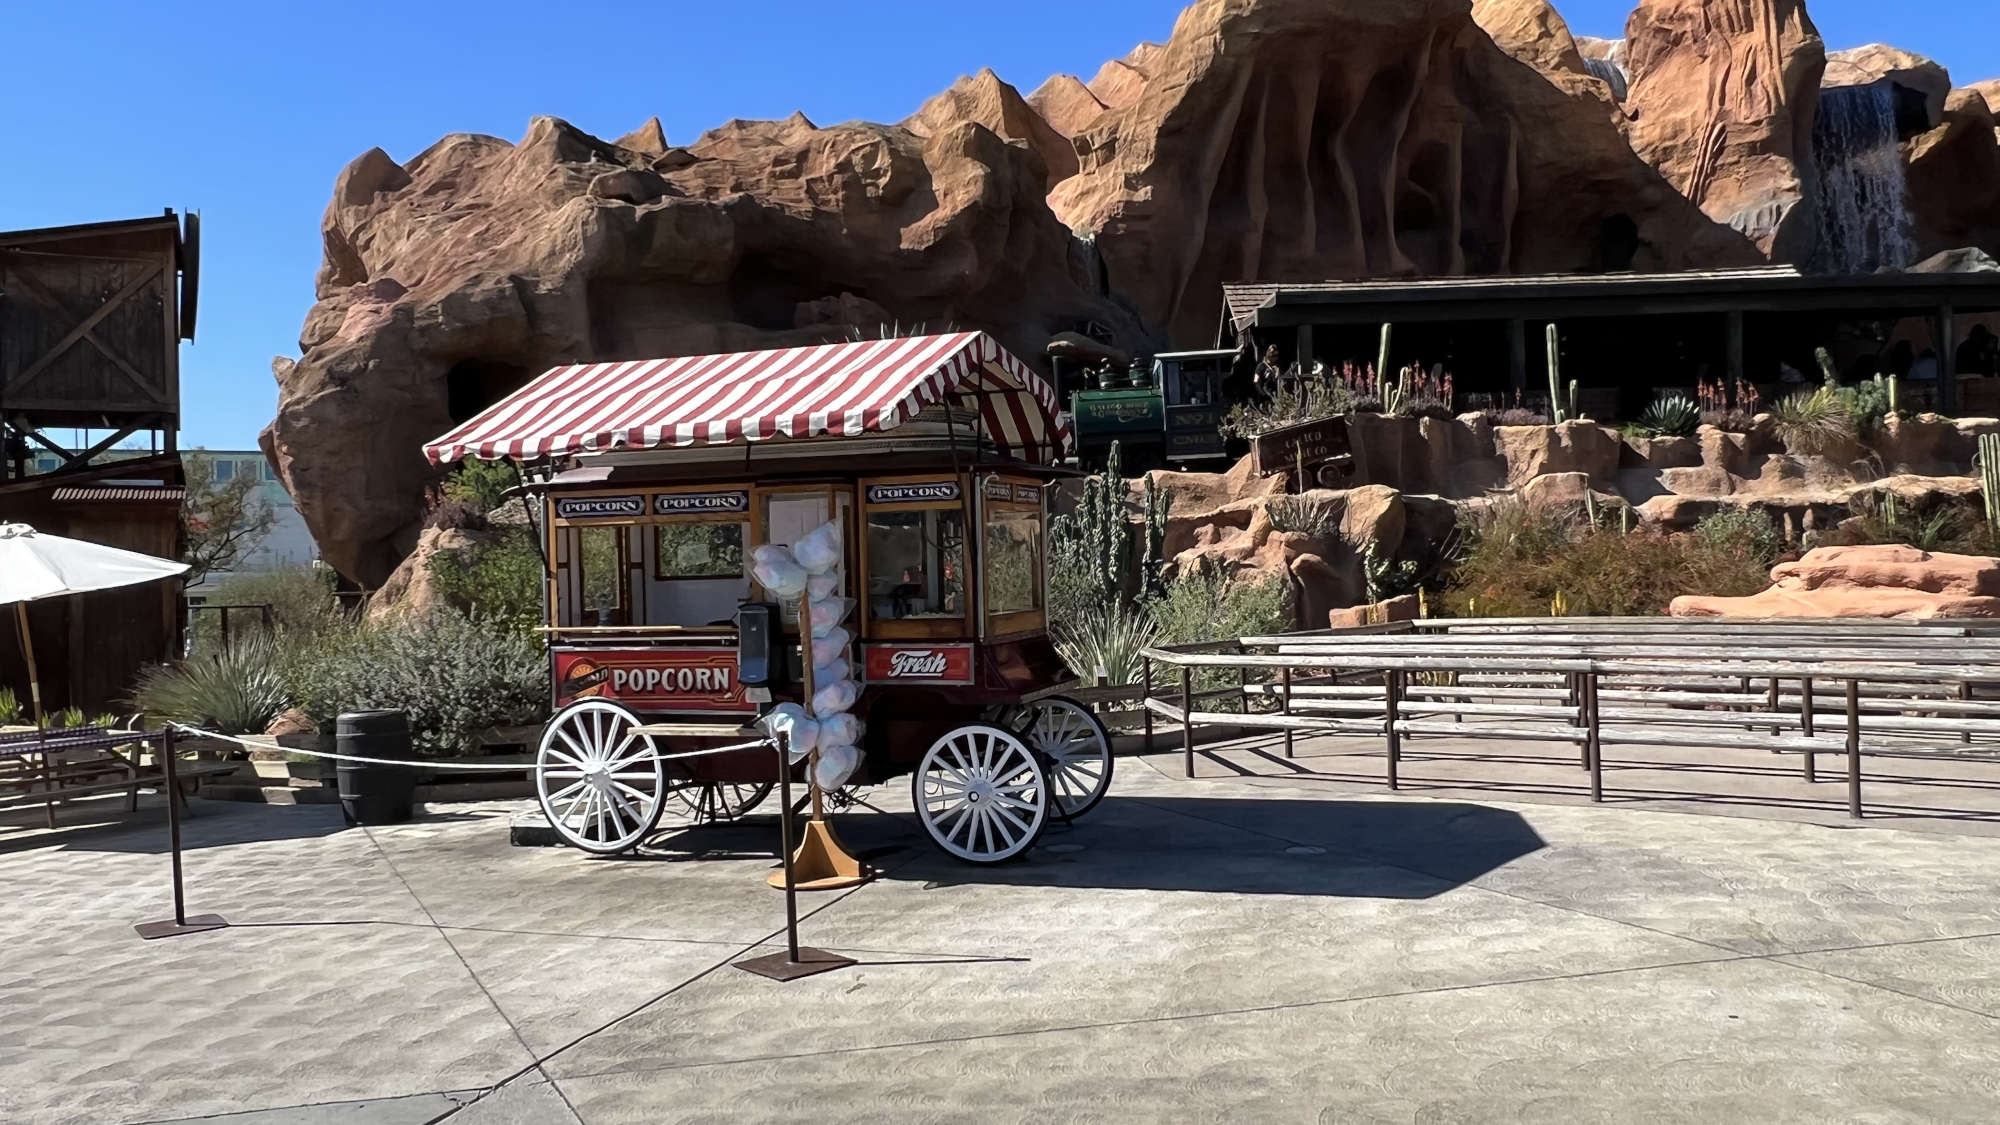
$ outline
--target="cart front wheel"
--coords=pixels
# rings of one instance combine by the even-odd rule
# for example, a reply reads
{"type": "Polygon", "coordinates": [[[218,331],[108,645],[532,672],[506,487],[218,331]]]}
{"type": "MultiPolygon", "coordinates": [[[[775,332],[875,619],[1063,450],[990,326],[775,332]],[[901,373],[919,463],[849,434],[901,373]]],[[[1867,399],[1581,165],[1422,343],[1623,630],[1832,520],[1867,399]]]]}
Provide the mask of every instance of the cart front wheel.
{"type": "Polygon", "coordinates": [[[1048,773],[1057,814],[1065,819],[1075,819],[1094,807],[1108,791],[1112,779],[1113,759],[1110,735],[1100,720],[1081,704],[1063,697],[1048,697],[1026,705],[1027,722],[1015,728],[1033,751],[1041,755],[1048,773]]]}
{"type": "Polygon", "coordinates": [[[591,699],[572,704],[553,717],[543,733],[537,756],[536,791],[544,814],[563,841],[592,854],[613,855],[637,846],[657,824],[669,785],[651,737],[631,733],[641,722],[631,710],[611,701],[591,699]]]}
{"type": "Polygon", "coordinates": [[[913,778],[913,803],[925,831],[939,848],[962,861],[979,864],[1001,863],[1023,854],[1038,840],[1047,822],[1051,797],[1047,773],[1023,741],[999,726],[971,724],[956,729],[937,740],[924,755],[913,778]]]}

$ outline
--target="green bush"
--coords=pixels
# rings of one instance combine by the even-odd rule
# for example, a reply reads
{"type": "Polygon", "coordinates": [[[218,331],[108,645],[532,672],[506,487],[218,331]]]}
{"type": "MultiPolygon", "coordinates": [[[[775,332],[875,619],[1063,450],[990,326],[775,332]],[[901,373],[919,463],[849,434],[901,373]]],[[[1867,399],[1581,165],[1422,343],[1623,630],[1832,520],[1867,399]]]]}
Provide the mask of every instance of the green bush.
{"type": "Polygon", "coordinates": [[[133,705],[149,719],[177,721],[226,734],[262,733],[290,703],[273,640],[257,634],[233,641],[229,651],[202,654],[174,664],[158,666],[142,672],[132,698],[133,705]]]}
{"type": "MultiPolygon", "coordinates": [[[[271,606],[271,629],[280,632],[314,631],[339,612],[330,568],[296,567],[233,575],[220,581],[205,601],[205,606],[271,606]]],[[[221,611],[207,608],[190,613],[190,653],[197,655],[213,654],[221,648],[221,611]]],[[[252,608],[229,612],[231,643],[250,635],[268,633],[262,615],[252,608]]]]}
{"type": "Polygon", "coordinates": [[[346,623],[313,637],[293,638],[280,662],[293,702],[324,730],[341,712],[381,708],[407,711],[416,748],[427,756],[453,756],[470,751],[473,736],[491,726],[535,722],[546,715],[549,689],[544,649],[532,635],[486,616],[442,608],[377,624],[346,623]]]}
{"type": "Polygon", "coordinates": [[[1767,569],[1785,547],[1784,535],[1765,511],[1749,507],[1724,507],[1699,521],[1692,532],[1702,542],[1703,548],[1720,556],[1742,556],[1767,569]]]}
{"type": "Polygon", "coordinates": [[[1516,504],[1499,504],[1463,525],[1465,544],[1442,601],[1447,612],[1456,616],[1501,617],[1547,617],[1559,599],[1567,616],[1640,616],[1662,613],[1674,597],[1686,594],[1742,596],[1767,588],[1769,558],[1748,525],[1717,524],[1708,535],[1641,528],[1630,530],[1516,504]]]}
{"type": "Polygon", "coordinates": [[[459,463],[442,484],[441,491],[444,499],[474,505],[482,512],[490,512],[507,501],[505,491],[518,483],[513,468],[505,461],[468,459],[459,463]]]}
{"type": "Polygon", "coordinates": [[[1223,436],[1247,440],[1277,429],[1346,414],[1355,408],[1356,402],[1350,391],[1339,383],[1308,378],[1288,381],[1265,402],[1241,402],[1232,407],[1219,428],[1223,436]]]}
{"type": "Polygon", "coordinates": [[[1259,582],[1232,582],[1213,570],[1185,574],[1168,583],[1164,595],[1151,603],[1147,610],[1158,631],[1160,645],[1199,643],[1291,631],[1294,621],[1288,583],[1274,576],[1259,582]]]}
{"type": "Polygon", "coordinates": [[[460,551],[437,551],[428,559],[429,574],[437,589],[450,603],[514,632],[530,633],[544,621],[543,591],[545,572],[540,552],[525,531],[460,551]]]}

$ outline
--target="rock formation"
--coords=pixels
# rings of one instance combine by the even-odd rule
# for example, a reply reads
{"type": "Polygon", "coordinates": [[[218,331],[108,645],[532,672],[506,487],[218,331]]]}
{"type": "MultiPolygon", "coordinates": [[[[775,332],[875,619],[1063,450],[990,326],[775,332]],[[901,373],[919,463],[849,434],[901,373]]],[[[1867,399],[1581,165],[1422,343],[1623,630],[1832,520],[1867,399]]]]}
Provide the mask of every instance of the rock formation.
{"type": "Polygon", "coordinates": [[[2000,617],[2000,559],[1927,552],[1904,546],[1825,547],[1808,552],[1798,561],[1780,564],[1772,569],[1773,587],[1754,595],[1736,598],[1689,596],[1675,598],[1668,612],[1677,617],[1866,617],[1883,618],[2000,617]]]}
{"type": "Polygon", "coordinates": [[[1805,202],[1814,115],[1825,58],[1824,46],[1801,0],[1642,0],[1628,21],[1626,42],[1633,83],[1627,105],[1633,115],[1630,138],[1636,151],[1707,215],[1743,233],[1769,256],[1798,261],[1810,250],[1814,226],[1805,202]]]}
{"type": "MultiPolygon", "coordinates": [[[[2000,81],[1958,90],[1928,61],[1881,45],[1825,56],[1800,0],[1642,0],[1621,41],[1578,39],[1546,0],[1197,0],[1164,43],[1143,43],[1089,78],[1055,75],[1027,97],[989,70],[960,80],[898,125],[733,121],[677,147],[654,118],[610,143],[549,117],[535,119],[520,142],[453,133],[405,162],[371,149],[340,172],[322,224],[324,259],[296,359],[274,363],[281,401],[262,443],[330,562],[350,578],[374,586],[415,546],[430,470],[418,445],[554,363],[774,346],[944,324],[987,329],[1032,362],[1054,335],[1097,327],[1130,353],[1213,341],[1223,281],[1713,266],[1811,258],[1813,125],[1822,76],[1837,89],[1879,84],[1919,110],[1897,126],[1913,257],[1978,245],[2000,253],[2000,81]]],[[[1372,444],[1382,478],[1485,485],[1508,480],[1511,436],[1431,419],[1423,431],[1383,427],[1372,444]]],[[[1689,487],[1759,479],[1747,453],[1741,466],[1663,465],[1689,487]]]]}
{"type": "Polygon", "coordinates": [[[957,113],[996,110],[998,123],[1018,122],[1019,98],[974,82],[966,99],[934,104],[920,136],[903,128],[859,124],[819,128],[799,115],[782,122],[729,122],[685,148],[667,147],[656,126],[635,133],[636,150],[604,142],[553,118],[537,118],[518,145],[488,136],[450,135],[403,165],[376,149],[358,158],[340,175],[323,223],[325,257],[297,362],[279,362],[280,407],[262,442],[332,566],[368,587],[382,582],[415,545],[430,470],[419,446],[553,364],[609,358],[705,353],[872,335],[889,323],[984,327],[1019,355],[1034,357],[1052,334],[1094,320],[1127,339],[1144,338],[1138,322],[1099,289],[1086,252],[1043,205],[1048,170],[1034,152],[957,113]]]}

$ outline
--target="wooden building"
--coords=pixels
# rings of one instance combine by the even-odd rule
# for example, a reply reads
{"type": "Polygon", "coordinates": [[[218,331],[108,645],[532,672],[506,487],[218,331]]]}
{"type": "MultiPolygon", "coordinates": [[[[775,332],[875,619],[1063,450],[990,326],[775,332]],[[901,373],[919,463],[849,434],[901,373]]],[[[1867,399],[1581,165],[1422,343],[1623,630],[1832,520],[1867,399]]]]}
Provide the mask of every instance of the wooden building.
{"type": "Polygon", "coordinates": [[[1843,375],[1872,374],[1877,360],[1905,341],[1913,355],[1935,350],[1942,376],[1936,388],[1942,411],[1958,412],[1961,385],[1951,365],[1973,319],[2000,313],[2000,273],[1883,273],[1855,276],[1815,276],[1785,266],[1656,274],[1539,275],[1226,285],[1221,341],[1262,351],[1275,346],[1287,364],[1303,356],[1329,364],[1373,362],[1382,323],[1394,324],[1392,365],[1443,363],[1453,372],[1458,391],[1546,399],[1545,324],[1558,325],[1563,375],[1597,391],[1602,411],[1626,418],[1645,407],[1657,390],[1690,388],[1700,379],[1776,384],[1785,365],[1818,382],[1815,348],[1826,347],[1843,375]]]}
{"type": "MultiPolygon", "coordinates": [[[[183,547],[181,511],[185,483],[175,440],[180,421],[178,343],[194,336],[199,260],[199,217],[169,212],[150,218],[0,233],[0,521],[27,523],[43,531],[169,558],[179,557],[183,547]],[[103,454],[135,439],[150,443],[151,456],[105,461],[103,454]],[[31,456],[37,449],[56,453],[62,462],[54,472],[30,473],[31,456]],[[53,433],[88,430],[94,438],[77,449],[53,433]]],[[[28,616],[50,710],[75,705],[91,712],[120,710],[140,667],[180,653],[183,613],[178,581],[35,603],[28,616]]],[[[0,641],[0,680],[26,699],[26,676],[17,641],[0,641]]]]}

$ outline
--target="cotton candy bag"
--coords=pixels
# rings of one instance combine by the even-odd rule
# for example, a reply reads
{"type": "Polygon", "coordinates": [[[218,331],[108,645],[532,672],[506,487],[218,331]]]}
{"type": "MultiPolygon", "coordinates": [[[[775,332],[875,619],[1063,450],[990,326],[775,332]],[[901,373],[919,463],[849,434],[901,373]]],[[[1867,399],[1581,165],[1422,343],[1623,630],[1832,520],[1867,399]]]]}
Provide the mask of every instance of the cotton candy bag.
{"type": "Polygon", "coordinates": [[[852,777],[860,763],[859,749],[851,745],[822,747],[813,769],[812,781],[822,790],[838,789],[852,777]]]}
{"type": "Polygon", "coordinates": [[[843,654],[853,639],[851,633],[843,627],[836,626],[828,631],[824,636],[817,636],[812,639],[812,659],[815,666],[832,662],[843,654]]]}
{"type": "Polygon", "coordinates": [[[847,745],[858,745],[865,729],[862,721],[851,714],[843,713],[830,716],[820,721],[820,738],[823,743],[830,746],[847,745]]]}
{"type": "Polygon", "coordinates": [[[761,721],[773,734],[785,737],[790,760],[796,762],[808,756],[821,739],[821,723],[806,715],[805,709],[795,703],[782,703],[773,708],[761,721]]]}
{"type": "Polygon", "coordinates": [[[808,579],[807,573],[787,548],[774,544],[757,547],[752,553],[752,575],[758,583],[773,595],[782,598],[796,597],[806,590],[808,579]]]}
{"type": "Polygon", "coordinates": [[[809,577],[806,590],[809,597],[816,601],[832,598],[838,592],[841,582],[840,576],[835,572],[825,574],[814,574],[809,577]]]}
{"type": "Polygon", "coordinates": [[[850,710],[858,698],[860,687],[851,679],[843,679],[827,684],[818,686],[812,700],[812,713],[816,718],[824,719],[850,710]]]}
{"type": "Polygon", "coordinates": [[[805,535],[792,548],[792,556],[810,575],[827,575],[836,570],[841,562],[841,543],[840,528],[837,522],[829,521],[805,535]]]}
{"type": "Polygon", "coordinates": [[[840,597],[811,602],[810,619],[812,636],[816,639],[828,637],[853,609],[855,603],[853,598],[840,597]]]}

